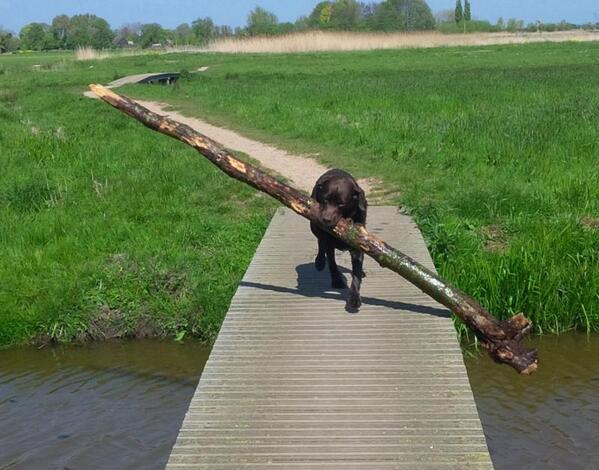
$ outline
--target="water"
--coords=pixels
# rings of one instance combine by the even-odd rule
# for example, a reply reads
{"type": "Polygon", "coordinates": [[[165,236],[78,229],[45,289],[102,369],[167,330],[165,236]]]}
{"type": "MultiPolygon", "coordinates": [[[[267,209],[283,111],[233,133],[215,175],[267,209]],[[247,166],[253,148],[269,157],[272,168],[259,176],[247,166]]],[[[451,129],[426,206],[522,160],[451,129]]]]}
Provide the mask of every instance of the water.
{"type": "Polygon", "coordinates": [[[483,353],[466,359],[467,368],[493,461],[497,470],[510,469],[599,469],[599,337],[573,334],[532,340],[531,344],[539,349],[541,361],[538,372],[530,377],[519,377],[511,368],[494,366],[483,353]]]}
{"type": "Polygon", "coordinates": [[[164,468],[208,354],[206,348],[194,343],[179,345],[173,342],[141,341],[135,342],[99,344],[83,347],[35,349],[21,348],[0,352],[0,469],[157,469],[164,468]]]}
{"type": "MultiPolygon", "coordinates": [[[[36,349],[20,348],[0,352],[0,469],[156,469],[164,467],[208,354],[205,348],[193,341],[180,346],[172,342],[142,341],[100,344],[85,347],[36,349]]],[[[496,469],[599,469],[599,336],[566,335],[533,340],[533,345],[539,348],[542,362],[538,373],[528,378],[520,377],[508,367],[495,365],[482,353],[467,356],[466,363],[496,469]]]]}

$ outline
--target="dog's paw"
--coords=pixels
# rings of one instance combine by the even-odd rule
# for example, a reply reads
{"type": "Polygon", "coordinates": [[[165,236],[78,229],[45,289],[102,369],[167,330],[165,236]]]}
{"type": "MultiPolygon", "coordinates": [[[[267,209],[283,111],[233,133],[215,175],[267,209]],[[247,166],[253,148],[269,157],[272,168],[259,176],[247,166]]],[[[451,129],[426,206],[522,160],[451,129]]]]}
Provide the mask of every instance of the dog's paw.
{"type": "Polygon", "coordinates": [[[332,283],[332,288],[337,289],[347,289],[348,285],[346,280],[342,275],[338,275],[340,276],[333,278],[332,283]]]}
{"type": "Polygon", "coordinates": [[[315,267],[317,271],[322,271],[325,267],[326,263],[326,259],[325,256],[319,257],[321,256],[317,256],[315,260],[315,267]]]}
{"type": "Polygon", "coordinates": [[[357,313],[359,310],[362,304],[361,299],[359,295],[351,294],[346,303],[346,311],[350,313],[357,313]]]}

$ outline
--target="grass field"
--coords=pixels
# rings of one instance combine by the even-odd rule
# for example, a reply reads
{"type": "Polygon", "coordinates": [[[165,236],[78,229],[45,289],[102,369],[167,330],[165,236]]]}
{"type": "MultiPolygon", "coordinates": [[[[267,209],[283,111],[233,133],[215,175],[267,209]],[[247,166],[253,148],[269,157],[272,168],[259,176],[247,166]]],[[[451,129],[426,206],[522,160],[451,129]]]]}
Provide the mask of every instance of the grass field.
{"type": "Polygon", "coordinates": [[[224,176],[186,147],[152,133],[101,103],[80,96],[89,81],[109,81],[114,75],[112,66],[102,70],[79,64],[69,55],[47,55],[0,57],[0,318],[0,346],[36,339],[64,341],[131,336],[193,334],[209,340],[215,336],[230,300],[271,216],[274,203],[224,176]]]}
{"type": "Polygon", "coordinates": [[[275,204],[222,175],[182,145],[147,130],[107,106],[80,96],[87,83],[105,83],[125,75],[157,71],[192,71],[210,65],[206,73],[188,74],[172,88],[132,86],[121,90],[132,95],[166,101],[185,111],[292,150],[317,153],[323,162],[382,179],[397,204],[403,204],[421,225],[441,274],[476,297],[498,315],[523,311],[535,320],[538,331],[599,330],[599,125],[599,43],[562,44],[289,55],[167,54],[78,62],[70,55],[0,56],[0,321],[0,345],[40,338],[63,340],[149,334],[192,334],[213,339],[231,296],[265,228],[275,204]]]}
{"type": "Polygon", "coordinates": [[[193,75],[172,89],[131,87],[126,92],[175,104],[177,108],[293,150],[320,154],[319,159],[333,166],[345,167],[362,177],[379,177],[396,193],[395,202],[404,205],[414,216],[425,234],[440,274],[479,299],[496,314],[506,316],[522,310],[534,320],[539,332],[557,332],[574,328],[599,331],[599,82],[599,43],[569,43],[446,49],[284,55],[214,56],[198,57],[198,65],[213,65],[206,73],[193,75]]]}

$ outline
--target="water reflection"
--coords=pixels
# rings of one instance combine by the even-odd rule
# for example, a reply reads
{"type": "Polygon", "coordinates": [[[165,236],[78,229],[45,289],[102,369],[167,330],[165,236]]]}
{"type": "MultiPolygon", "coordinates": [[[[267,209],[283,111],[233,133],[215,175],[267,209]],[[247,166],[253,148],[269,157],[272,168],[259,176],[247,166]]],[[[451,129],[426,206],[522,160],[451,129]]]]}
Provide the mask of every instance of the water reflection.
{"type": "Polygon", "coordinates": [[[170,342],[143,341],[100,344],[82,347],[37,349],[19,348],[0,352],[0,468],[21,469],[65,468],[74,469],[97,468],[115,469],[122,468],[163,468],[165,464],[208,354],[206,348],[196,343],[181,345],[170,342]]]}
{"type": "Polygon", "coordinates": [[[541,364],[538,372],[530,377],[518,377],[510,367],[497,367],[482,353],[466,359],[467,368],[491,453],[496,469],[586,469],[599,468],[599,337],[572,334],[532,340],[531,345],[539,349],[541,364]]]}
{"type": "MultiPolygon", "coordinates": [[[[51,348],[40,350],[25,348],[0,351],[0,469],[22,469],[100,469],[163,468],[208,355],[207,349],[193,341],[181,346],[171,342],[142,341],[100,344],[76,348],[51,348]]],[[[518,377],[510,367],[494,365],[482,352],[467,356],[466,363],[496,469],[599,469],[599,336],[565,335],[533,340],[534,346],[540,349],[541,366],[537,374],[527,378],[518,377]]]]}

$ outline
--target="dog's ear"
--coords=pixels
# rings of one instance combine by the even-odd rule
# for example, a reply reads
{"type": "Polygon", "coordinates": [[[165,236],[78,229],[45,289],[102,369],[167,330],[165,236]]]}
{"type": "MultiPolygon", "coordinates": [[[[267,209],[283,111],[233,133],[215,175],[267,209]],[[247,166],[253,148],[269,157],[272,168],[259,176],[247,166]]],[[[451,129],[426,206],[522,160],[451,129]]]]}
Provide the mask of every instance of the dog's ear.
{"type": "Polygon", "coordinates": [[[366,223],[367,206],[367,202],[366,197],[364,191],[360,188],[356,186],[356,191],[354,195],[358,202],[358,211],[359,213],[356,218],[356,222],[364,224],[366,223]]]}
{"type": "Polygon", "coordinates": [[[322,184],[319,183],[314,186],[311,196],[314,199],[319,200],[319,199],[321,196],[324,188],[322,184]]]}

